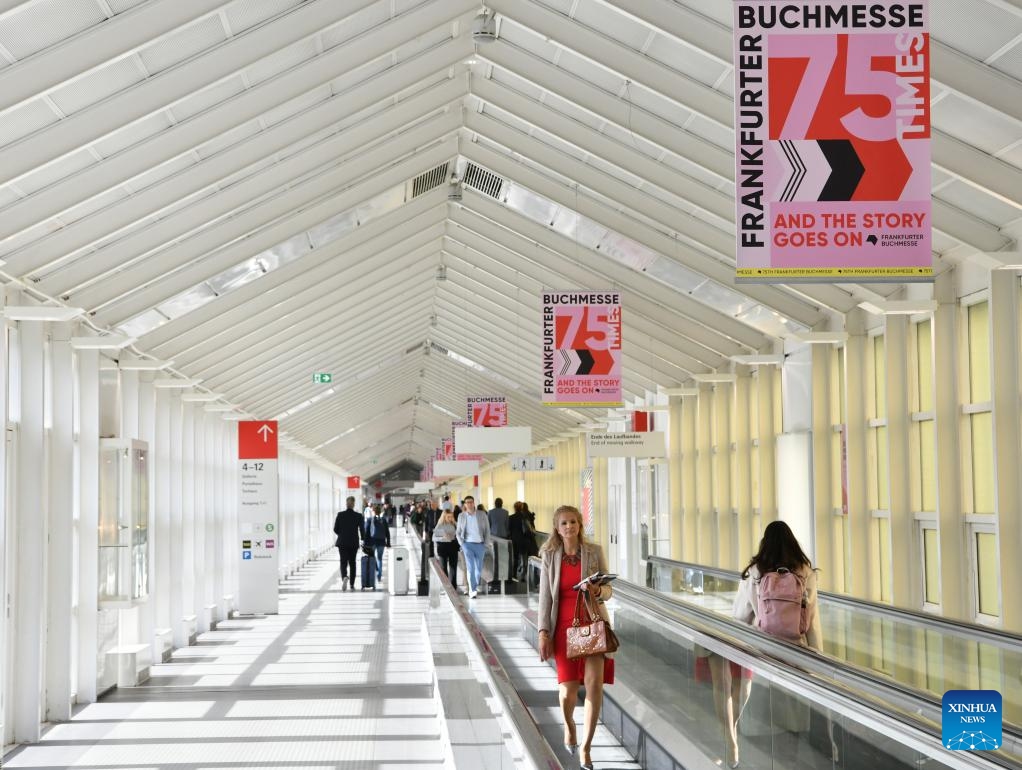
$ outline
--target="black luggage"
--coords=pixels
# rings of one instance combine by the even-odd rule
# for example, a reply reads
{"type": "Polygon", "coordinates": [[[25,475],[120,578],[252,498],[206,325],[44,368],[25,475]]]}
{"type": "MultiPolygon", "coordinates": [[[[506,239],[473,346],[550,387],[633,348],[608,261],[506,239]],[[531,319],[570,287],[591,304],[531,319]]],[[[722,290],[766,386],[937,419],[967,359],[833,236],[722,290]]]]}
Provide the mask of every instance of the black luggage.
{"type": "Polygon", "coordinates": [[[375,590],[376,586],[376,577],[377,567],[375,557],[371,555],[363,555],[361,559],[361,586],[362,590],[369,588],[375,590]]]}

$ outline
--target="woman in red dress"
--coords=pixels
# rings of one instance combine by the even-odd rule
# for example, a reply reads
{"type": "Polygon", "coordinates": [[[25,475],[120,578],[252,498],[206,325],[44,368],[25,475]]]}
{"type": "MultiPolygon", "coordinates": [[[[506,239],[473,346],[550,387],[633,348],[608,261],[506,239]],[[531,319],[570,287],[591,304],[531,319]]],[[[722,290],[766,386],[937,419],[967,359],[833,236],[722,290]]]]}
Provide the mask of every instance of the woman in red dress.
{"type": "MultiPolygon", "coordinates": [[[[591,747],[602,704],[604,684],[613,684],[614,661],[602,654],[575,659],[567,658],[566,633],[573,620],[576,597],[575,587],[585,576],[608,571],[605,557],[600,546],[583,541],[581,513],[574,506],[561,506],[554,512],[554,531],[541,550],[542,565],[540,583],[539,635],[541,660],[555,657],[559,687],[559,699],[564,719],[566,749],[573,755],[578,746],[574,717],[580,684],[585,686],[584,739],[581,748],[581,768],[592,770],[591,747]]],[[[603,602],[613,594],[610,585],[587,584],[585,588],[596,601],[601,617],[608,618],[603,602]]]]}

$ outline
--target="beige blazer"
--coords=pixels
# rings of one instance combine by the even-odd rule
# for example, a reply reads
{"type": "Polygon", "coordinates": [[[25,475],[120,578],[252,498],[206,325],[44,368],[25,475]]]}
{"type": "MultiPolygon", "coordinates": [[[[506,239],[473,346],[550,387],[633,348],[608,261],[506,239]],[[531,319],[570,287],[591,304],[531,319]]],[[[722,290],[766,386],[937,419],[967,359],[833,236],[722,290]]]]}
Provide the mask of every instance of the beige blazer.
{"type": "MultiPolygon", "coordinates": [[[[542,565],[540,577],[539,598],[538,630],[547,631],[552,637],[558,615],[561,558],[564,550],[559,548],[555,550],[543,550],[540,554],[542,565]]],[[[596,544],[584,543],[581,547],[581,577],[586,577],[598,571],[607,572],[608,567],[602,548],[596,544]]],[[[604,602],[610,598],[613,592],[609,584],[603,586],[597,604],[598,610],[604,620],[610,620],[604,602]]]]}

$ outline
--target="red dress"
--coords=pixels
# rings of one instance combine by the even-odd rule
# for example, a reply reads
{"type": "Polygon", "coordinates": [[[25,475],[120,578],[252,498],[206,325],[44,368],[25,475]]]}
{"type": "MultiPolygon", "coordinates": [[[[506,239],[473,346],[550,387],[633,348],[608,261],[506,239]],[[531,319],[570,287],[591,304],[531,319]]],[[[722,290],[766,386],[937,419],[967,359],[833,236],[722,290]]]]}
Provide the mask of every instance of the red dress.
{"type": "MultiPolygon", "coordinates": [[[[572,625],[577,592],[572,587],[581,581],[581,558],[575,558],[570,561],[562,557],[560,573],[558,615],[554,635],[554,654],[556,665],[558,683],[584,680],[585,658],[569,659],[567,655],[567,628],[572,625]]],[[[605,657],[604,676],[604,684],[614,684],[614,659],[605,657]]]]}

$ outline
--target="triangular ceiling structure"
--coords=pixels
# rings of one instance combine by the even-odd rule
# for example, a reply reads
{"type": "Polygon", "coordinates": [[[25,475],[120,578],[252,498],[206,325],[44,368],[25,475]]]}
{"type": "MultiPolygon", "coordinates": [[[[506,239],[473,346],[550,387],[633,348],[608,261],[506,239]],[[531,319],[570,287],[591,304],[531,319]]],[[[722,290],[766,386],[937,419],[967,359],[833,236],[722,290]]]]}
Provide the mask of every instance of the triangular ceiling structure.
{"type": "MultiPolygon", "coordinates": [[[[776,350],[790,333],[839,324],[861,301],[902,296],[904,285],[734,286],[731,3],[706,0],[489,0],[498,28],[494,43],[473,41],[476,0],[0,0],[0,260],[3,280],[34,298],[84,308],[96,333],[124,333],[136,339],[121,358],[158,359],[246,415],[280,419],[291,444],[365,477],[406,462],[422,463],[463,413],[466,395],[506,393],[513,422],[532,425],[537,444],[578,430],[593,414],[539,405],[540,293],[544,288],[614,288],[625,295],[624,384],[629,398],[729,367],[732,356],[776,350]],[[312,372],[333,372],[331,385],[313,384],[312,372]],[[449,188],[452,174],[461,180],[460,197],[449,188]]],[[[1022,203],[1022,4],[1018,0],[933,0],[934,246],[938,272],[960,263],[987,270],[1016,245],[1022,203]]]]}

